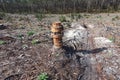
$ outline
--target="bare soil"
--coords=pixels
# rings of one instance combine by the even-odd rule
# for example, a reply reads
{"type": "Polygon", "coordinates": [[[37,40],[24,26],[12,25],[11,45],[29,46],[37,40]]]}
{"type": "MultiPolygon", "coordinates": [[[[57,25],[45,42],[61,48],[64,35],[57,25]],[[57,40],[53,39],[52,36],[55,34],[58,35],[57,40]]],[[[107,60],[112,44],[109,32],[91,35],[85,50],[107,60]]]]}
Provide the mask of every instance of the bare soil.
{"type": "MultiPolygon", "coordinates": [[[[63,48],[54,51],[53,46],[52,39],[50,35],[50,31],[51,23],[55,21],[58,21],[60,15],[46,15],[46,16],[42,21],[38,21],[37,18],[36,19],[34,15],[25,15],[11,14],[7,14],[6,18],[2,20],[0,20],[0,24],[6,25],[6,29],[0,29],[0,40],[6,41],[5,42],[5,44],[1,44],[0,47],[0,80],[37,80],[38,75],[45,72],[49,75],[49,80],[102,80],[120,80],[120,71],[119,73],[120,67],[119,60],[120,54],[120,47],[119,49],[120,43],[120,13],[108,13],[94,14],[90,14],[82,13],[83,18],[80,19],[76,22],[80,22],[82,25],[86,24],[90,24],[94,26],[94,28],[89,29],[89,38],[88,47],[84,50],[80,50],[76,51],[72,48],[67,46],[63,46],[63,48]],[[112,48],[108,48],[108,46],[95,46],[93,39],[96,37],[101,37],[99,36],[105,37],[109,39],[114,38],[113,44],[109,44],[112,45],[116,45],[112,49],[113,51],[113,49],[116,51],[110,52],[112,48]],[[30,32],[33,31],[34,33],[33,35],[29,35],[28,32],[30,32]],[[33,43],[34,39],[35,40],[39,41],[39,43],[33,43]],[[111,68],[112,67],[116,67],[114,66],[118,66],[117,68],[111,68]],[[117,63],[113,66],[111,66],[115,63],[117,63]],[[110,69],[108,68],[112,69],[113,70],[108,70],[110,69]],[[114,61],[113,63],[110,61],[114,61]],[[106,48],[102,47],[107,47],[107,49],[106,48]],[[107,67],[108,69],[106,72],[107,67]]],[[[63,23],[65,28],[66,29],[70,28],[71,21],[67,23],[63,23]]],[[[69,16],[68,15],[70,14],[66,14],[66,19],[70,20],[69,16]]]]}

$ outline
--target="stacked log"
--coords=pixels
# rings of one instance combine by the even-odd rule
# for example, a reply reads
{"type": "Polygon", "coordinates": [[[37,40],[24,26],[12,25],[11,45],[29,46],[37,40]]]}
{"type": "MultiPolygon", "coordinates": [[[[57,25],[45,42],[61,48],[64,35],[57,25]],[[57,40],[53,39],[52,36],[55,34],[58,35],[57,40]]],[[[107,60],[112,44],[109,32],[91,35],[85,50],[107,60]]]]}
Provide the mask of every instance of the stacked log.
{"type": "Polygon", "coordinates": [[[56,22],[52,24],[51,31],[52,32],[51,35],[53,38],[54,47],[57,48],[61,48],[63,45],[62,41],[63,31],[63,27],[60,22],[56,22]]]}

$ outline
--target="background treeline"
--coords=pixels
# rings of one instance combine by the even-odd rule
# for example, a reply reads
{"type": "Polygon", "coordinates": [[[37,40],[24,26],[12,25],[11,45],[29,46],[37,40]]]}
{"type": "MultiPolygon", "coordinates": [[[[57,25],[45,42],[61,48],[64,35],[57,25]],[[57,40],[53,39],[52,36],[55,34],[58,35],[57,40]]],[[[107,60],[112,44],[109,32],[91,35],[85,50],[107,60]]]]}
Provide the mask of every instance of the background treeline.
{"type": "Polygon", "coordinates": [[[120,9],[120,0],[0,0],[0,11],[15,13],[16,12],[21,13],[19,12],[23,13],[21,12],[33,13],[37,12],[44,13],[62,13],[77,12],[98,12],[119,11],[120,9]]]}

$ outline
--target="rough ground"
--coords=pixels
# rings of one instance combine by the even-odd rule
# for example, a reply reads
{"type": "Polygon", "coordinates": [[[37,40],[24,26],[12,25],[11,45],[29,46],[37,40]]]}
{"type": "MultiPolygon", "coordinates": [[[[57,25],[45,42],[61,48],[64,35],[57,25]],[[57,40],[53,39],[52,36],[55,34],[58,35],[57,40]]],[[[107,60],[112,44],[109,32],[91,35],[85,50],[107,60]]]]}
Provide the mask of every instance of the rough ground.
{"type": "MultiPolygon", "coordinates": [[[[77,21],[77,24],[81,24],[88,27],[87,29],[88,33],[88,39],[87,46],[83,47],[82,46],[82,50],[80,49],[74,50],[72,47],[64,46],[63,49],[58,50],[53,53],[52,42],[50,35],[50,27],[52,22],[60,20],[59,19],[58,15],[49,15],[41,21],[36,20],[38,19],[33,15],[28,15],[8,14],[8,15],[5,19],[1,20],[0,19],[0,23],[5,25],[7,29],[0,30],[0,40],[1,40],[5,41],[5,44],[0,45],[0,80],[36,80],[39,74],[44,72],[48,73],[49,77],[50,80],[120,80],[120,27],[120,13],[109,13],[93,14],[89,14],[83,13],[82,15],[83,17],[77,21]],[[29,36],[28,32],[33,30],[34,34],[29,36]],[[32,43],[33,39],[39,41],[39,43],[32,43]]],[[[74,22],[67,22],[63,23],[64,26],[66,30],[70,28],[75,29],[71,27],[71,23],[76,23],[76,21],[72,21],[74,22]]],[[[68,20],[70,20],[69,15],[68,13],[66,16],[68,20]]]]}

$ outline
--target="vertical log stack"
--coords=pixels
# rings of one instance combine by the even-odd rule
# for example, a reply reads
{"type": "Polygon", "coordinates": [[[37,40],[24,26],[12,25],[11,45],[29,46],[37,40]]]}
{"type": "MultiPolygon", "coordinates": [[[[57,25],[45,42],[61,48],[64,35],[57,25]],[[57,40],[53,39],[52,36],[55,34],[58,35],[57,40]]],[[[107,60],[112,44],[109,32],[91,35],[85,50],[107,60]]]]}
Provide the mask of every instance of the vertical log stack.
{"type": "Polygon", "coordinates": [[[63,31],[63,27],[60,22],[56,22],[52,24],[51,31],[52,32],[51,35],[53,38],[54,48],[62,48],[63,44],[62,41],[63,31]]]}

